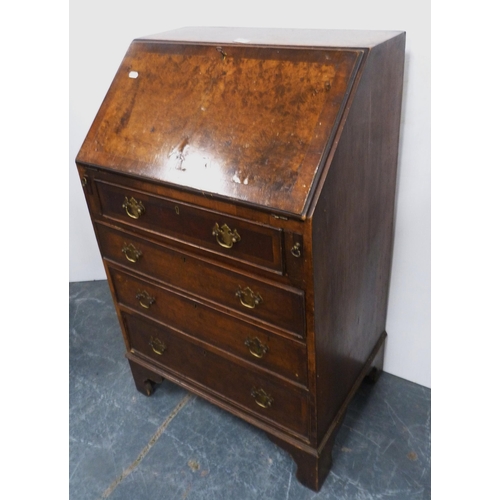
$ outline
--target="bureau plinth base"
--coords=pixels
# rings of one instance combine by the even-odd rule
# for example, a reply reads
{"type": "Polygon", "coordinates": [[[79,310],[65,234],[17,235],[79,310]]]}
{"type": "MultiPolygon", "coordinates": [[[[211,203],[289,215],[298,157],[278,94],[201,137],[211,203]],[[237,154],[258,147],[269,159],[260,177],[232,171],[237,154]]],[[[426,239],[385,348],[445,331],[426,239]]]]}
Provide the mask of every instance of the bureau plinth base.
{"type": "Polygon", "coordinates": [[[299,443],[295,445],[267,432],[268,438],[291,455],[297,466],[296,479],[308,488],[316,492],[320,490],[332,466],[332,452],[335,439],[344,419],[349,404],[363,381],[374,384],[381,377],[387,333],[383,332],[351,389],[320,445],[318,449],[299,443]]]}
{"type": "Polygon", "coordinates": [[[161,383],[164,379],[158,374],[147,369],[140,365],[135,363],[129,359],[129,363],[136,387],[138,391],[147,396],[149,396],[153,394],[156,385],[161,383]]]}

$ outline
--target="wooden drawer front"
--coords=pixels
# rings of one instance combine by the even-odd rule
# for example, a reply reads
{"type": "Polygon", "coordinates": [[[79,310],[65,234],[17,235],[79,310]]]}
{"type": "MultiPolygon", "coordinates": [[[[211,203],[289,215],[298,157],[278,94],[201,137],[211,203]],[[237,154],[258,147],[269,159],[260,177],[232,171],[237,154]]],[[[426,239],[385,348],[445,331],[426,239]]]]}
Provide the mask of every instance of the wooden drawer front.
{"type": "Polygon", "coordinates": [[[259,319],[304,338],[305,323],[304,312],[304,295],[302,291],[289,287],[279,287],[226,270],[220,267],[145,240],[132,234],[95,224],[103,257],[128,267],[133,270],[163,281],[169,284],[213,301],[253,318],[259,319]]]}
{"type": "Polygon", "coordinates": [[[275,422],[301,435],[306,435],[308,430],[307,421],[307,392],[281,382],[273,377],[261,374],[232,363],[228,360],[174,333],[167,328],[160,327],[148,321],[123,313],[122,315],[129,339],[132,352],[139,353],[155,363],[178,375],[214,392],[225,398],[242,406],[259,417],[275,422]],[[257,402],[266,405],[270,403],[269,407],[260,407],[257,402]]]}
{"type": "Polygon", "coordinates": [[[146,231],[210,251],[230,259],[266,268],[275,272],[283,273],[281,242],[282,236],[281,230],[249,222],[177,202],[169,199],[133,190],[127,187],[107,183],[95,179],[103,217],[146,231]],[[222,233],[225,225],[234,236],[235,242],[229,241],[230,248],[223,247],[218,242],[225,243],[223,234],[213,235],[216,225],[222,233]],[[127,209],[131,216],[127,215],[127,209]]]}
{"type": "Polygon", "coordinates": [[[258,367],[267,369],[302,384],[306,384],[307,370],[307,358],[305,345],[300,342],[282,337],[263,329],[259,328],[176,293],[108,267],[118,302],[123,305],[182,332],[207,342],[258,367]]]}

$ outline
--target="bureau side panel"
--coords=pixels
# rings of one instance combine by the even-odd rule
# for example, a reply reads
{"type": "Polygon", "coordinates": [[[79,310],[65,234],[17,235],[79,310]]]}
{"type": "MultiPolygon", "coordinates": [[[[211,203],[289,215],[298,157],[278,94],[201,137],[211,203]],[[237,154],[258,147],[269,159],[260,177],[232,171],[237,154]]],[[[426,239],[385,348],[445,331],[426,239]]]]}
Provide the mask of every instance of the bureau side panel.
{"type": "Polygon", "coordinates": [[[317,406],[318,442],[333,428],[332,423],[355,383],[366,361],[385,328],[390,270],[392,255],[394,206],[403,78],[405,37],[403,33],[369,52],[334,156],[313,213],[313,242],[317,391],[317,406]]]}

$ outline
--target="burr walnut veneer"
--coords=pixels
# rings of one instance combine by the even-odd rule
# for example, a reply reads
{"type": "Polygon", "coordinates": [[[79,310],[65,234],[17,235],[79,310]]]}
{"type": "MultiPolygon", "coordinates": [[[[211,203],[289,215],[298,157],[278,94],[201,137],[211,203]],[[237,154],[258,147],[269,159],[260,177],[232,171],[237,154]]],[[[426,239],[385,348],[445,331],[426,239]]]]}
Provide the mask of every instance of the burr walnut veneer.
{"type": "Polygon", "coordinates": [[[298,480],[318,491],[330,468],[332,444],[349,402],[364,377],[382,368],[393,233],[393,221],[405,38],[402,32],[312,31],[188,28],[133,40],[78,155],[76,161],[122,330],[131,369],[138,390],[149,395],[157,383],[167,378],[262,429],[296,460],[298,480]]]}

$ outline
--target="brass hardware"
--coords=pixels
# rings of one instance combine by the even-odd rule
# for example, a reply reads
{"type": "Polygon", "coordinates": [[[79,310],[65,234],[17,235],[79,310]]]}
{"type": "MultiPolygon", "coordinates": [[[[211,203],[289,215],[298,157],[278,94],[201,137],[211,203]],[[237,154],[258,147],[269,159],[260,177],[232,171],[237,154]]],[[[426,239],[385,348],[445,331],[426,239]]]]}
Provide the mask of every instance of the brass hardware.
{"type": "Polygon", "coordinates": [[[299,242],[295,243],[291,250],[292,255],[297,258],[301,256],[301,252],[300,248],[301,246],[299,242]]]}
{"type": "Polygon", "coordinates": [[[149,343],[149,345],[155,354],[161,355],[165,352],[166,348],[165,344],[160,340],[161,339],[151,337],[149,343]]]}
{"type": "Polygon", "coordinates": [[[252,291],[248,286],[243,290],[239,287],[235,294],[239,298],[242,305],[248,308],[255,308],[259,304],[263,302],[261,295],[252,291]]]}
{"type": "Polygon", "coordinates": [[[143,290],[144,291],[139,291],[136,296],[136,298],[139,302],[141,306],[147,309],[149,309],[155,302],[155,298],[148,293],[147,291],[143,290]]]}
{"type": "Polygon", "coordinates": [[[175,207],[175,211],[178,216],[180,213],[179,207],[176,205],[175,207]]]}
{"type": "Polygon", "coordinates": [[[223,60],[225,60],[227,56],[227,53],[221,48],[223,47],[216,47],[216,49],[221,55],[223,60]]]}
{"type": "Polygon", "coordinates": [[[255,336],[252,340],[249,336],[245,341],[244,345],[247,347],[252,355],[258,358],[262,358],[269,350],[268,346],[264,344],[255,336]]]}
{"type": "Polygon", "coordinates": [[[123,204],[121,208],[124,208],[128,216],[134,219],[139,219],[140,216],[144,215],[145,211],[145,208],[141,201],[137,201],[135,198],[131,197],[130,200],[126,196],[123,204]]]}
{"type": "Polygon", "coordinates": [[[81,179],[82,188],[86,186],[88,182],[88,178],[85,176],[84,175],[81,179]]]}
{"type": "Polygon", "coordinates": [[[134,247],[134,245],[124,243],[122,250],[127,260],[133,263],[136,263],[142,255],[142,252],[134,247]]]}
{"type": "Polygon", "coordinates": [[[217,222],[213,229],[212,235],[215,236],[217,241],[219,245],[225,248],[232,248],[233,244],[239,242],[241,238],[236,229],[233,231],[225,224],[220,228],[217,222]]]}
{"type": "Polygon", "coordinates": [[[251,395],[254,399],[257,405],[263,408],[269,408],[272,404],[274,400],[271,395],[266,393],[262,388],[258,389],[254,387],[253,389],[252,387],[251,395]]]}

